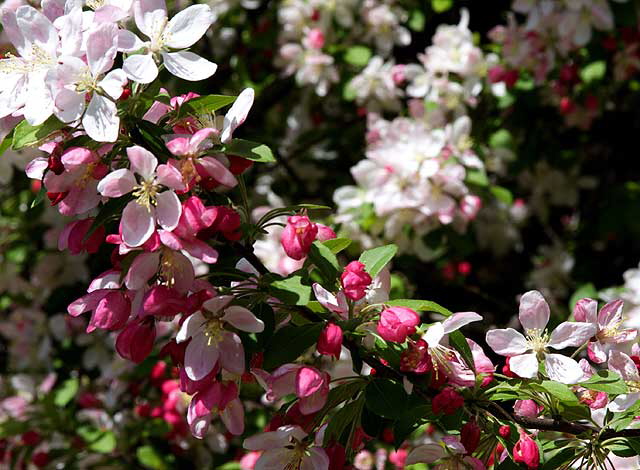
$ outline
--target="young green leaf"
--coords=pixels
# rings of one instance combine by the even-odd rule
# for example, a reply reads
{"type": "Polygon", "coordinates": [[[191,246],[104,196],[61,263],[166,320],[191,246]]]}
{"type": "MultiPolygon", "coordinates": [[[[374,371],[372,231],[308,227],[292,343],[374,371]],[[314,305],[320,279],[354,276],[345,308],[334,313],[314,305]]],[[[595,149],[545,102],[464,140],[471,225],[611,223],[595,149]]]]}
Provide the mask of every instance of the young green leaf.
{"type": "Polygon", "coordinates": [[[365,251],[360,256],[359,261],[365,265],[366,270],[372,278],[378,275],[382,270],[396,254],[398,250],[397,245],[393,244],[383,246],[365,251]]]}

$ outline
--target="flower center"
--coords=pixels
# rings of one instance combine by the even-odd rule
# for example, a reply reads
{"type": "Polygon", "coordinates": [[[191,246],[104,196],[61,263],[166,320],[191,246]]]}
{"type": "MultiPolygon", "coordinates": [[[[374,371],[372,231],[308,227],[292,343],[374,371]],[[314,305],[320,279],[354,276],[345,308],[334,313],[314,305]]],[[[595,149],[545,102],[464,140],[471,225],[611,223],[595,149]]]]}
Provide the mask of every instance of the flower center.
{"type": "Polygon", "coordinates": [[[548,335],[545,330],[537,329],[527,329],[526,331],[527,343],[530,349],[537,354],[543,353],[545,350],[549,339],[548,335]]]}
{"type": "Polygon", "coordinates": [[[629,389],[629,393],[639,393],[640,391],[640,381],[625,381],[629,389]]]}
{"type": "Polygon", "coordinates": [[[78,188],[83,189],[87,186],[88,182],[92,179],[94,179],[93,176],[94,171],[97,164],[96,162],[92,163],[86,164],[86,168],[84,174],[77,180],[76,180],[75,184],[78,188]]]}
{"type": "Polygon", "coordinates": [[[85,93],[94,91],[97,87],[97,83],[95,78],[92,75],[88,67],[82,72],[75,85],[75,90],[79,93],[85,93]]]}
{"type": "Polygon", "coordinates": [[[216,344],[221,340],[223,330],[224,322],[218,318],[214,318],[207,321],[204,327],[204,335],[208,338],[207,345],[216,344]]]}
{"type": "Polygon", "coordinates": [[[133,196],[137,198],[137,203],[145,207],[150,211],[152,206],[156,206],[156,197],[158,193],[159,186],[154,183],[154,181],[143,181],[141,184],[134,187],[133,196]]]}
{"type": "Polygon", "coordinates": [[[621,318],[614,323],[610,324],[605,328],[601,330],[597,333],[597,339],[608,339],[612,338],[618,335],[620,331],[620,327],[623,322],[623,318],[621,318]]]}

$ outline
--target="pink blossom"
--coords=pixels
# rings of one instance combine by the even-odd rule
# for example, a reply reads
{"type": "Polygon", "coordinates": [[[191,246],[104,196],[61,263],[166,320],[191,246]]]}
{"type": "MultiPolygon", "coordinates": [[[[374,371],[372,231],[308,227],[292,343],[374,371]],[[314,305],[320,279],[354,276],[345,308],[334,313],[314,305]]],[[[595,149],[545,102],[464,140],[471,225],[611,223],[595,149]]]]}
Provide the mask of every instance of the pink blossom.
{"type": "Polygon", "coordinates": [[[285,252],[288,256],[296,260],[302,260],[308,253],[312,244],[315,240],[318,233],[318,228],[316,224],[312,223],[307,216],[292,216],[288,218],[288,222],[281,235],[281,242],[285,252]]]}
{"type": "Polygon", "coordinates": [[[87,294],[71,303],[68,307],[68,313],[75,317],[88,311],[92,311],[92,315],[87,328],[87,332],[93,331],[97,328],[113,331],[123,328],[129,317],[131,312],[131,303],[125,292],[113,289],[98,289],[87,294]]]}
{"type": "Polygon", "coordinates": [[[520,438],[513,448],[513,460],[518,463],[523,463],[527,466],[529,470],[533,470],[538,468],[540,461],[540,457],[538,445],[536,443],[522,428],[520,431],[520,438]]]}
{"type": "Polygon", "coordinates": [[[606,304],[597,312],[597,303],[594,299],[585,298],[579,300],[576,304],[574,310],[574,317],[577,321],[591,323],[596,329],[595,340],[588,343],[588,353],[589,357],[593,362],[598,364],[606,362],[608,349],[613,345],[628,342],[634,340],[637,335],[637,330],[628,328],[621,328],[623,321],[623,300],[615,300],[606,304]]]}
{"type": "Polygon", "coordinates": [[[629,385],[630,393],[623,394],[616,396],[614,400],[609,404],[608,409],[615,412],[625,411],[636,403],[640,398],[640,373],[636,364],[628,355],[619,351],[613,350],[609,352],[608,369],[620,375],[622,379],[629,385]]]}
{"type": "Polygon", "coordinates": [[[101,226],[96,229],[87,237],[88,232],[94,221],[93,217],[85,219],[73,221],[66,225],[59,237],[58,244],[58,249],[62,251],[67,249],[73,254],[79,254],[82,252],[86,252],[90,254],[94,254],[98,251],[104,240],[105,232],[104,226],[101,226]]]}
{"type": "Polygon", "coordinates": [[[325,41],[324,34],[321,29],[317,28],[312,28],[314,29],[309,30],[305,39],[304,40],[304,44],[308,47],[314,49],[322,49],[324,45],[325,41]]]}
{"type": "Polygon", "coordinates": [[[407,349],[401,353],[400,362],[400,370],[404,372],[411,372],[417,374],[424,374],[432,370],[432,360],[428,352],[428,344],[422,339],[415,341],[409,341],[407,349]]]}
{"type": "Polygon", "coordinates": [[[173,190],[180,190],[184,188],[180,175],[175,168],[165,164],[159,165],[156,157],[147,150],[139,146],[127,147],[127,153],[132,169],[121,168],[112,172],[102,179],[98,185],[98,190],[103,196],[116,198],[132,192],[135,199],[127,204],[123,212],[121,222],[122,241],[132,247],[140,246],[146,242],[156,230],[156,222],[165,230],[173,230],[178,224],[182,209],[179,199],[173,190]],[[135,174],[140,175],[140,181],[136,180],[135,174]],[[163,192],[163,187],[170,188],[163,192]]]}
{"type": "Polygon", "coordinates": [[[337,359],[339,358],[342,346],[343,334],[342,329],[337,325],[333,323],[328,323],[321,333],[317,343],[317,351],[321,354],[333,356],[337,359]]]}
{"type": "Polygon", "coordinates": [[[219,413],[222,420],[230,433],[234,435],[239,435],[243,433],[244,429],[244,409],[239,397],[239,392],[235,383],[231,382],[224,382],[214,381],[207,387],[199,391],[193,396],[188,408],[187,421],[194,437],[201,439],[205,436],[210,424],[212,413],[219,413]]]}
{"type": "Polygon", "coordinates": [[[464,405],[464,398],[451,387],[447,387],[432,398],[432,409],[435,414],[451,415],[464,405]]]}
{"type": "Polygon", "coordinates": [[[219,296],[205,301],[201,310],[187,317],[176,336],[176,342],[181,343],[191,339],[185,350],[184,366],[187,376],[193,380],[200,380],[209,374],[219,361],[222,368],[234,374],[242,374],[245,369],[244,351],[241,340],[237,334],[224,328],[227,323],[240,330],[252,333],[262,332],[265,324],[245,308],[237,305],[229,305],[233,301],[233,296],[219,296]]]}
{"type": "Polygon", "coordinates": [[[533,418],[538,417],[545,407],[538,405],[535,401],[528,399],[524,400],[516,400],[514,406],[514,413],[518,415],[533,418]]]}
{"type": "Polygon", "coordinates": [[[366,294],[366,290],[372,281],[371,276],[366,272],[364,264],[358,261],[351,261],[346,267],[340,278],[342,287],[346,296],[352,300],[357,301],[363,298],[366,294]]]}
{"type": "Polygon", "coordinates": [[[384,340],[394,342],[403,343],[407,337],[415,332],[415,328],[420,322],[420,317],[414,310],[404,307],[391,307],[382,311],[377,327],[377,331],[384,340]]]}
{"type": "Polygon", "coordinates": [[[156,331],[155,322],[151,316],[143,319],[136,319],[130,322],[118,335],[115,346],[117,351],[123,358],[128,359],[136,363],[140,363],[150,354],[154,344],[156,335],[156,331]]]}
{"type": "Polygon", "coordinates": [[[566,384],[573,384],[579,381],[583,375],[583,371],[575,360],[560,354],[548,353],[547,346],[559,350],[568,347],[578,347],[584,345],[596,332],[596,327],[592,324],[584,322],[565,322],[561,324],[548,336],[546,328],[550,315],[549,307],[542,295],[537,291],[529,291],[523,295],[520,301],[519,319],[525,331],[525,336],[512,328],[487,331],[486,338],[487,344],[498,354],[510,357],[510,369],[519,376],[525,378],[533,378],[538,376],[538,356],[544,357],[546,372],[549,378],[566,384]]]}

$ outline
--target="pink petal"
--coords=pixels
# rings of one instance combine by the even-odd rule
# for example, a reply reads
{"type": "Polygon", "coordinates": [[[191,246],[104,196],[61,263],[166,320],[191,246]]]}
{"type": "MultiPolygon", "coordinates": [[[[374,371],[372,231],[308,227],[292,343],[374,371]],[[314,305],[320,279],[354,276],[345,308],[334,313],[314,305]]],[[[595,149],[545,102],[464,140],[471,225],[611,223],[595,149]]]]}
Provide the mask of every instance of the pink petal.
{"type": "Polygon", "coordinates": [[[330,311],[336,313],[341,314],[345,314],[344,309],[340,306],[336,297],[331,293],[325,289],[318,283],[314,283],[312,287],[316,298],[319,303],[324,307],[330,311]]]}
{"type": "Polygon", "coordinates": [[[241,340],[235,333],[225,332],[222,339],[219,343],[220,361],[222,367],[229,372],[240,375],[245,372],[245,360],[244,351],[241,340]]]}
{"type": "Polygon", "coordinates": [[[309,367],[301,367],[296,374],[296,395],[301,398],[309,396],[321,389],[324,383],[324,378],[316,369],[309,367]]]}
{"type": "Polygon", "coordinates": [[[203,333],[199,333],[192,337],[191,342],[186,346],[184,363],[185,371],[189,378],[196,381],[206,377],[213,369],[218,361],[219,355],[218,345],[214,344],[208,345],[209,337],[203,333]]]}
{"type": "Polygon", "coordinates": [[[65,151],[61,158],[62,162],[67,169],[69,169],[83,165],[98,162],[98,156],[92,151],[86,148],[82,147],[74,147],[65,151]]]}
{"type": "Polygon", "coordinates": [[[203,326],[206,321],[201,312],[197,312],[187,317],[183,322],[176,336],[176,342],[181,343],[186,341],[197,334],[203,326]]]}
{"type": "Polygon", "coordinates": [[[157,171],[157,182],[172,189],[177,190],[181,190],[185,189],[185,185],[183,181],[182,175],[179,170],[175,167],[167,164],[163,164],[158,166],[157,171]]]}
{"type": "Polygon", "coordinates": [[[228,403],[222,412],[220,416],[228,431],[235,436],[243,434],[244,430],[244,408],[240,400],[237,398],[228,403]]]}
{"type": "Polygon", "coordinates": [[[122,240],[128,245],[132,247],[136,247],[145,243],[151,236],[154,232],[155,228],[155,219],[152,213],[145,207],[139,204],[135,200],[128,203],[123,212],[121,222],[122,240]]]}
{"type": "Polygon", "coordinates": [[[590,342],[587,349],[588,356],[591,361],[597,364],[601,364],[607,361],[607,353],[603,344],[598,341],[590,342]]]}
{"type": "Polygon", "coordinates": [[[525,330],[544,330],[549,320],[550,314],[549,307],[546,301],[540,292],[536,291],[530,291],[524,294],[523,294],[520,300],[519,315],[520,322],[525,330]]]}
{"type": "Polygon", "coordinates": [[[618,299],[608,303],[604,306],[603,306],[598,315],[598,324],[601,329],[605,329],[608,327],[616,325],[621,323],[622,317],[623,301],[618,299]]]}
{"type": "Polygon", "coordinates": [[[455,313],[442,322],[445,334],[448,334],[459,329],[464,326],[472,322],[479,321],[483,319],[480,315],[474,312],[458,312],[460,313],[455,313]]]}
{"type": "Polygon", "coordinates": [[[637,367],[632,359],[624,353],[619,351],[614,350],[610,352],[608,367],[611,371],[618,373],[624,381],[640,382],[640,375],[637,367]]]}
{"type": "Polygon", "coordinates": [[[589,298],[584,298],[577,301],[573,311],[575,321],[581,322],[596,323],[597,319],[597,308],[598,306],[597,301],[589,298]]]}
{"type": "Polygon", "coordinates": [[[189,140],[189,153],[195,156],[200,155],[204,151],[211,147],[213,143],[209,139],[214,136],[218,133],[217,129],[205,128],[198,131],[191,136],[189,140]]]}
{"type": "Polygon", "coordinates": [[[88,311],[95,309],[100,301],[108,292],[107,290],[100,290],[85,295],[74,301],[68,306],[67,310],[70,315],[76,317],[88,311]]]}
{"type": "Polygon", "coordinates": [[[198,159],[198,162],[202,167],[207,176],[212,178],[221,184],[230,188],[237,186],[237,181],[234,175],[218,160],[212,157],[203,157],[198,159]]]}
{"type": "Polygon", "coordinates": [[[568,347],[579,347],[586,343],[590,338],[594,336],[597,330],[595,325],[591,323],[575,322],[563,322],[553,331],[547,345],[558,350],[568,347]]]}
{"type": "Polygon", "coordinates": [[[123,168],[113,171],[106,176],[98,183],[97,188],[98,191],[102,196],[115,198],[120,197],[132,191],[137,183],[135,177],[131,171],[123,168]]]}
{"type": "Polygon", "coordinates": [[[304,456],[301,465],[300,470],[328,470],[330,461],[324,449],[317,447],[312,447],[308,449],[308,455],[304,456]]]}
{"type": "Polygon", "coordinates": [[[545,366],[546,372],[550,379],[556,381],[566,384],[574,384],[579,382],[582,378],[584,373],[579,365],[575,360],[560,354],[545,354],[545,366]]]}
{"type": "Polygon", "coordinates": [[[184,243],[184,248],[190,255],[207,263],[216,263],[218,259],[218,252],[211,246],[205,242],[196,239],[184,243]]]}
{"type": "Polygon", "coordinates": [[[124,279],[125,284],[128,289],[133,290],[141,289],[146,286],[148,281],[156,274],[159,268],[160,255],[158,252],[150,253],[143,252],[135,257],[124,279]]]}
{"type": "Polygon", "coordinates": [[[178,225],[182,211],[182,207],[179,199],[173,191],[166,191],[156,196],[157,205],[156,208],[156,215],[158,224],[166,230],[174,230],[178,225]]]}
{"type": "Polygon", "coordinates": [[[529,348],[525,337],[515,329],[509,328],[507,329],[489,330],[486,335],[486,342],[496,353],[505,356],[514,356],[525,353],[529,348]]]}
{"type": "Polygon", "coordinates": [[[264,331],[264,323],[256,317],[252,312],[245,308],[240,306],[231,306],[225,309],[225,315],[221,318],[225,321],[229,323],[236,328],[243,331],[253,333],[258,333],[264,331]]]}
{"type": "Polygon", "coordinates": [[[141,176],[145,181],[152,181],[154,173],[158,164],[156,157],[150,152],[144,148],[139,146],[134,146],[126,149],[128,157],[131,163],[131,170],[141,176]]]}
{"type": "Polygon", "coordinates": [[[178,156],[182,156],[189,155],[189,138],[185,137],[179,137],[173,139],[166,143],[166,146],[170,152],[174,155],[178,156]]]}
{"type": "Polygon", "coordinates": [[[405,465],[410,465],[418,463],[432,463],[440,459],[445,456],[444,448],[438,444],[432,443],[434,444],[425,444],[417,447],[409,453],[405,462],[405,465]]]}
{"type": "Polygon", "coordinates": [[[510,361],[509,363],[511,371],[521,377],[526,378],[535,378],[538,373],[538,361],[535,353],[529,353],[531,354],[526,354],[510,357],[510,361]]]}

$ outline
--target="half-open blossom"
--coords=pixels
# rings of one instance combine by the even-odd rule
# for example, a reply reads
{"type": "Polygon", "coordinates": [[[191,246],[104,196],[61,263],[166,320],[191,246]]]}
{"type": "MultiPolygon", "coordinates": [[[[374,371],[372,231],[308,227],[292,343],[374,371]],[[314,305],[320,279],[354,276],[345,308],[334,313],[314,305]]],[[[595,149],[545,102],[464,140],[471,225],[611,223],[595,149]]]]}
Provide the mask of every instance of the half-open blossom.
{"type": "Polygon", "coordinates": [[[391,307],[382,311],[380,315],[380,319],[377,325],[377,332],[384,340],[394,342],[403,343],[407,337],[415,332],[415,328],[420,322],[420,316],[412,309],[404,307],[391,307]]]}
{"type": "Polygon", "coordinates": [[[624,319],[622,314],[623,306],[623,300],[615,300],[604,305],[598,314],[597,301],[587,298],[578,301],[574,309],[574,317],[576,321],[591,323],[596,327],[595,340],[588,343],[588,354],[590,359],[595,363],[602,363],[606,362],[608,349],[613,345],[628,342],[634,340],[638,333],[636,329],[628,328],[621,328],[624,319]]]}
{"type": "Polygon", "coordinates": [[[372,281],[371,277],[366,271],[365,266],[362,262],[356,261],[351,261],[345,268],[340,278],[341,284],[344,292],[347,297],[352,300],[357,301],[365,297],[367,288],[368,288],[372,281]]]}
{"type": "Polygon", "coordinates": [[[288,218],[287,224],[281,234],[281,242],[285,252],[288,256],[296,260],[301,260],[307,255],[313,242],[316,238],[318,232],[318,228],[306,215],[300,216],[292,216],[288,218]]]}
{"type": "Polygon", "coordinates": [[[144,53],[131,55],[124,60],[123,69],[130,79],[140,83],[151,83],[158,76],[158,67],[155,62],[161,58],[167,70],[174,75],[185,80],[194,81],[204,80],[214,74],[217,68],[215,64],[191,52],[184,50],[190,47],[204,35],[214,20],[214,16],[209,6],[204,4],[193,5],[182,10],[169,21],[164,0],[135,0],[134,5],[134,15],[136,26],[150,40],[143,43],[144,53]]]}
{"type": "Polygon", "coordinates": [[[542,405],[538,405],[534,400],[528,399],[523,400],[516,400],[514,404],[514,414],[527,417],[533,418],[538,417],[544,408],[542,405]]]}
{"type": "Polygon", "coordinates": [[[317,351],[321,354],[334,356],[337,360],[339,357],[341,352],[343,337],[342,329],[334,323],[328,323],[319,336],[317,344],[317,351]]]}
{"type": "Polygon", "coordinates": [[[424,374],[432,370],[432,360],[428,353],[428,344],[422,339],[415,341],[409,341],[407,349],[401,353],[400,362],[400,370],[404,372],[411,372],[417,374],[424,374]]]}
{"type": "Polygon", "coordinates": [[[579,381],[583,375],[583,371],[575,360],[564,355],[546,352],[548,347],[558,350],[568,347],[578,347],[584,345],[596,332],[596,328],[592,323],[578,322],[562,322],[549,336],[546,330],[550,315],[549,305],[538,291],[529,291],[523,295],[520,301],[519,319],[525,331],[525,335],[511,328],[492,330],[486,333],[487,344],[498,354],[510,357],[510,369],[519,376],[525,378],[533,378],[538,376],[538,361],[543,359],[548,377],[553,380],[568,384],[573,384],[579,381]]]}
{"type": "Polygon", "coordinates": [[[146,317],[142,319],[135,319],[128,324],[118,335],[115,346],[117,351],[123,358],[128,359],[136,363],[140,363],[150,354],[153,347],[156,336],[156,331],[155,320],[151,317],[146,317]]]}
{"type": "Polygon", "coordinates": [[[156,223],[166,230],[172,231],[178,224],[182,210],[180,201],[173,190],[179,190],[184,188],[180,174],[175,168],[165,164],[159,165],[156,157],[147,150],[139,146],[127,147],[127,155],[131,165],[131,169],[122,168],[112,172],[102,179],[98,185],[98,190],[103,196],[116,198],[132,192],[135,199],[129,202],[123,211],[121,220],[122,240],[131,247],[137,247],[146,242],[156,230],[156,223]],[[136,180],[135,174],[140,175],[140,181],[136,180]],[[164,192],[162,188],[170,188],[164,192]]]}
{"type": "Polygon", "coordinates": [[[193,396],[188,408],[187,421],[195,438],[203,439],[208,429],[213,414],[219,413],[222,420],[230,433],[234,435],[239,435],[243,433],[244,429],[244,409],[238,395],[238,389],[235,383],[231,382],[225,382],[213,381],[209,386],[199,391],[193,396]]]}
{"type": "Polygon", "coordinates": [[[636,364],[626,353],[614,350],[610,352],[608,363],[608,369],[620,375],[627,385],[629,393],[619,395],[612,401],[608,404],[608,409],[614,412],[624,411],[634,405],[640,398],[640,373],[636,364]]]}
{"type": "Polygon", "coordinates": [[[526,465],[529,470],[534,470],[538,468],[540,463],[540,455],[538,445],[522,428],[520,431],[520,438],[513,448],[513,460],[518,463],[522,463],[526,465]]]}
{"type": "Polygon", "coordinates": [[[87,328],[87,332],[93,331],[97,328],[108,330],[118,330],[124,327],[131,313],[131,303],[125,292],[117,289],[99,289],[89,293],[71,303],[68,307],[68,312],[71,316],[75,317],[88,311],[92,311],[92,315],[87,328]]]}
{"type": "Polygon", "coordinates": [[[185,350],[184,367],[188,377],[193,380],[199,380],[209,374],[219,361],[222,368],[234,374],[242,374],[245,369],[244,351],[241,340],[237,334],[226,329],[227,324],[242,331],[257,333],[263,331],[265,324],[245,308],[237,305],[230,305],[233,296],[218,296],[204,302],[202,310],[190,315],[183,323],[176,337],[176,342],[181,343],[191,339],[185,350]]]}
{"type": "Polygon", "coordinates": [[[104,240],[105,230],[103,226],[98,227],[88,236],[88,232],[94,221],[93,217],[85,219],[73,221],[66,225],[59,237],[58,242],[58,248],[60,251],[67,249],[73,254],[78,254],[82,252],[86,252],[92,254],[98,251],[104,240]]]}
{"type": "Polygon", "coordinates": [[[257,451],[264,451],[256,463],[255,470],[285,470],[289,469],[312,470],[328,470],[330,461],[326,453],[320,446],[307,444],[304,440],[307,435],[299,426],[288,425],[279,427],[275,430],[256,435],[245,439],[243,446],[246,450],[257,451]]]}

